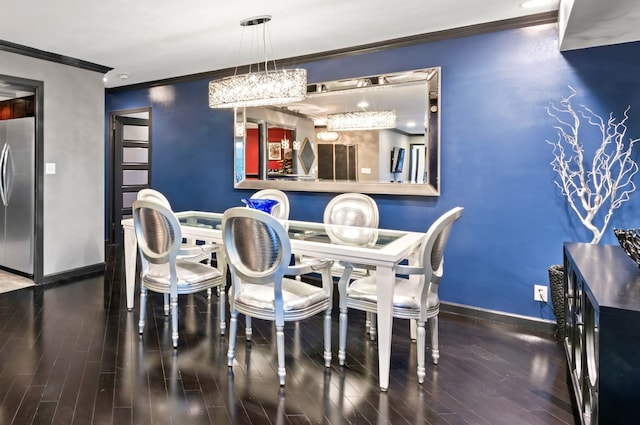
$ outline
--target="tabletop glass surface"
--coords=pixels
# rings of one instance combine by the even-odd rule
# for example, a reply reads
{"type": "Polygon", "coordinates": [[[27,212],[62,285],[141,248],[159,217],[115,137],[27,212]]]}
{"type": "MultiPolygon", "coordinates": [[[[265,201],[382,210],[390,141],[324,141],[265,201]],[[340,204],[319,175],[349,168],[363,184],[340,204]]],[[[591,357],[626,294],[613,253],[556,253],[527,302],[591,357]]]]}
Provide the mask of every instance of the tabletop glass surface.
{"type": "MultiPolygon", "coordinates": [[[[288,229],[289,238],[314,242],[356,246],[380,249],[404,236],[407,232],[396,230],[362,228],[350,226],[332,225],[326,225],[322,223],[297,221],[285,221],[285,225],[288,229]]],[[[182,213],[178,215],[180,223],[184,226],[221,230],[222,214],[216,213],[182,213]]]]}

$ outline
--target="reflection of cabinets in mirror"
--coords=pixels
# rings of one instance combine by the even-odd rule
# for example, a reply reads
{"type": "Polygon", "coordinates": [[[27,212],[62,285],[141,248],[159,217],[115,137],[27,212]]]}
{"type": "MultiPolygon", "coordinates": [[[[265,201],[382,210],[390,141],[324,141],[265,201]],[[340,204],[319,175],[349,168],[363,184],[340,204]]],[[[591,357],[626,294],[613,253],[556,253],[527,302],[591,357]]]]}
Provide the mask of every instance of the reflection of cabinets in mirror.
{"type": "Polygon", "coordinates": [[[567,243],[564,247],[565,285],[565,309],[566,321],[564,344],[571,381],[582,425],[604,425],[627,424],[633,422],[640,399],[638,388],[640,381],[640,271],[619,246],[575,243],[567,243]]]}
{"type": "Polygon", "coordinates": [[[357,181],[357,145],[333,144],[318,144],[318,178],[321,180],[336,180],[357,181]]]}
{"type": "Polygon", "coordinates": [[[33,95],[26,97],[0,101],[0,120],[15,119],[15,118],[32,117],[34,116],[34,101],[35,97],[33,95]]]}

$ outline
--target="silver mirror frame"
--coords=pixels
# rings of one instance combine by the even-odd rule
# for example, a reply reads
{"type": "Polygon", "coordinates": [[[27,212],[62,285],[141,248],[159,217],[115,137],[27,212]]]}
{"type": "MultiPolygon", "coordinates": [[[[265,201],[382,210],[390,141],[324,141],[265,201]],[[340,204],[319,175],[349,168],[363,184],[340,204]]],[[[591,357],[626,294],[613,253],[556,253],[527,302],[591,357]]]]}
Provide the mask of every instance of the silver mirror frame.
{"type": "MultiPolygon", "coordinates": [[[[234,116],[234,169],[235,173],[234,187],[241,189],[278,189],[284,191],[329,192],[339,193],[354,192],[373,194],[411,195],[418,196],[440,196],[440,176],[441,80],[442,76],[440,67],[435,67],[404,72],[355,78],[351,80],[364,78],[375,81],[385,81],[384,86],[402,85],[407,83],[405,76],[409,75],[408,80],[413,82],[424,81],[425,85],[427,103],[425,107],[428,130],[424,133],[427,156],[427,183],[410,183],[347,181],[306,180],[273,180],[245,179],[245,143],[244,130],[247,124],[247,115],[244,109],[236,110],[234,116]]],[[[312,99],[319,86],[328,85],[340,86],[344,79],[336,82],[314,83],[308,85],[308,99],[312,99]]],[[[339,88],[334,90],[348,90],[349,88],[339,88]]]]}

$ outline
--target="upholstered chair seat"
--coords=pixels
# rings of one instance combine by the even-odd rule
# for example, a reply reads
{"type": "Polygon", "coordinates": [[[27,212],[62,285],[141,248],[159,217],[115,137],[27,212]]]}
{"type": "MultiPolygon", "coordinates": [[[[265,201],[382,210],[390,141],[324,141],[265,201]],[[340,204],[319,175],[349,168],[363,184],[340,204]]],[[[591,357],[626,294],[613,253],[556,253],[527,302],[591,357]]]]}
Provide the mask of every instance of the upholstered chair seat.
{"type": "MultiPolygon", "coordinates": [[[[205,290],[209,287],[208,282],[213,279],[222,279],[222,274],[220,270],[205,264],[195,262],[187,260],[176,260],[176,270],[178,278],[177,286],[179,294],[196,292],[200,290],[205,290]]],[[[152,264],[144,278],[147,287],[152,290],[157,291],[170,285],[171,275],[168,265],[158,265],[152,264]]]]}
{"type": "MultiPolygon", "coordinates": [[[[406,310],[413,310],[413,313],[418,313],[422,307],[420,296],[423,290],[424,282],[417,282],[402,278],[396,278],[395,283],[393,305],[394,309],[398,309],[398,312],[406,310]]],[[[347,295],[354,304],[357,300],[364,303],[371,303],[375,306],[377,300],[376,291],[376,276],[369,276],[364,278],[356,280],[347,290],[347,295]]],[[[437,293],[429,293],[427,297],[427,309],[435,309],[439,307],[439,298],[437,293]]]]}

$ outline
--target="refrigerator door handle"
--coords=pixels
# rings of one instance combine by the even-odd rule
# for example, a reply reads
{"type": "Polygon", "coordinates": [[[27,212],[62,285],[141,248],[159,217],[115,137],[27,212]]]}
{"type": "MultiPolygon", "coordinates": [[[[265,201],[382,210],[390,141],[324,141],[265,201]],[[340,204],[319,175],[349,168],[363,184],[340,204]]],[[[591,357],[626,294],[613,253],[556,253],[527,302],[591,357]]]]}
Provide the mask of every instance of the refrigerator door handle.
{"type": "Polygon", "coordinates": [[[0,197],[4,206],[8,206],[7,179],[7,166],[9,151],[9,146],[6,142],[2,149],[0,156],[0,197]]]}
{"type": "Polygon", "coordinates": [[[14,170],[12,154],[11,145],[7,144],[6,154],[3,165],[3,184],[4,190],[5,206],[9,205],[13,188],[14,178],[14,170]]]}

